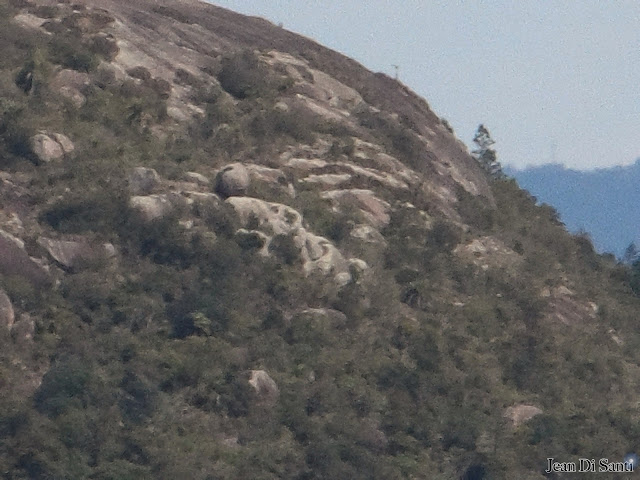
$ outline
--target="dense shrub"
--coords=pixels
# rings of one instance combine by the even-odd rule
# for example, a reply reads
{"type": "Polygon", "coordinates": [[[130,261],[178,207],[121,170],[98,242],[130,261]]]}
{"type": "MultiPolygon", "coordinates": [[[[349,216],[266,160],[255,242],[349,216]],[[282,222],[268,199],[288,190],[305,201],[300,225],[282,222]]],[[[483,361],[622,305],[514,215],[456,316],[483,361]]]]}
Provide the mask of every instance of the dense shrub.
{"type": "Polygon", "coordinates": [[[40,221],[44,222],[56,230],[65,233],[80,233],[90,231],[109,233],[115,229],[120,231],[124,221],[128,218],[128,209],[124,200],[117,192],[107,191],[89,192],[86,196],[77,194],[56,203],[43,212],[40,217],[40,221]]]}
{"type": "Polygon", "coordinates": [[[72,408],[82,408],[86,405],[88,393],[87,388],[91,373],[86,362],[74,357],[60,360],[52,366],[43,378],[41,384],[34,397],[36,408],[42,413],[55,417],[72,408]]]}
{"type": "Polygon", "coordinates": [[[223,58],[220,71],[218,78],[223,89],[238,99],[255,98],[259,97],[264,98],[272,96],[277,92],[285,90],[291,83],[289,80],[277,76],[268,68],[266,64],[262,63],[256,54],[250,50],[245,51],[223,58]]]}
{"type": "Polygon", "coordinates": [[[50,45],[50,57],[53,62],[59,64],[63,67],[83,72],[92,72],[97,68],[100,62],[100,58],[87,47],[82,44],[77,38],[71,36],[67,37],[60,35],[56,35],[50,45]]]}
{"type": "Polygon", "coordinates": [[[120,410],[124,418],[135,423],[139,423],[152,415],[156,407],[157,401],[157,392],[148,383],[144,381],[134,373],[130,372],[126,372],[120,384],[123,394],[119,401],[120,410]]]}

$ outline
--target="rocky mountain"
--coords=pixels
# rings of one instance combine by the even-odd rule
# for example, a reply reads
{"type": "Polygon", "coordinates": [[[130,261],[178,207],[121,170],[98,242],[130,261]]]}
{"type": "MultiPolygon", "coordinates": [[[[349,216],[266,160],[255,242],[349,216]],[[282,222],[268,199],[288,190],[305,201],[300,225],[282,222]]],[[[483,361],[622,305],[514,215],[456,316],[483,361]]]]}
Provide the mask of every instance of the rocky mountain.
{"type": "Polygon", "coordinates": [[[541,201],[549,204],[556,208],[562,220],[571,232],[585,231],[590,234],[598,251],[610,252],[622,257],[627,247],[633,242],[638,242],[640,238],[640,216],[636,207],[640,201],[640,160],[630,166],[598,169],[591,171],[576,171],[560,165],[547,165],[519,170],[509,170],[509,174],[516,178],[520,186],[528,190],[541,201]]]}
{"type": "Polygon", "coordinates": [[[0,382],[0,475],[7,479],[306,479],[563,478],[561,473],[545,473],[549,456],[568,463],[583,457],[619,461],[640,442],[638,301],[630,287],[631,273],[609,256],[597,255],[587,237],[569,235],[551,207],[540,206],[512,180],[491,180],[426,102],[400,83],[266,21],[246,17],[194,0],[76,0],[0,0],[0,382]]]}

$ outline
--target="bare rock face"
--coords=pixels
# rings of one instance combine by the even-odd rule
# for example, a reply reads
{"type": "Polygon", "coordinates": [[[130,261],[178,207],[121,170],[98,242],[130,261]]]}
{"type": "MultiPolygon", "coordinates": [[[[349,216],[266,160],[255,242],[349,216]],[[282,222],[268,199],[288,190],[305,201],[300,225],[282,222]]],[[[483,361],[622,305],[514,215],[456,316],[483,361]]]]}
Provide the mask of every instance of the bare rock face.
{"type": "Polygon", "coordinates": [[[497,238],[489,236],[474,239],[474,240],[467,244],[458,246],[454,251],[458,256],[484,270],[486,270],[492,267],[499,268],[505,268],[515,266],[522,262],[522,258],[513,250],[509,248],[497,238]]]}
{"type": "Polygon", "coordinates": [[[65,155],[71,154],[75,149],[73,142],[66,136],[62,134],[58,133],[53,133],[52,136],[55,141],[61,146],[63,151],[65,155]]]}
{"type": "Polygon", "coordinates": [[[67,269],[75,269],[82,265],[82,263],[104,259],[111,257],[115,255],[115,250],[112,244],[108,243],[100,246],[92,246],[85,242],[56,240],[44,237],[39,237],[37,243],[43,247],[54,260],[67,269]]]}
{"type": "Polygon", "coordinates": [[[370,225],[357,225],[351,230],[350,235],[351,237],[359,240],[365,243],[378,244],[382,245],[386,245],[386,241],[381,233],[370,225]]]}
{"type": "Polygon", "coordinates": [[[210,185],[210,179],[205,176],[196,172],[186,172],[184,175],[184,179],[189,182],[195,183],[199,185],[206,186],[210,185]]]}
{"type": "Polygon", "coordinates": [[[7,294],[2,290],[0,290],[0,328],[5,328],[10,329],[14,324],[15,319],[15,315],[13,307],[11,302],[7,294]]]}
{"type": "Polygon", "coordinates": [[[305,274],[310,275],[317,272],[323,275],[333,275],[337,286],[343,286],[351,281],[351,276],[348,263],[338,249],[328,239],[314,234],[303,228],[302,215],[294,209],[282,204],[269,202],[259,199],[248,197],[231,197],[225,201],[232,205],[238,214],[245,229],[243,233],[258,231],[267,235],[263,251],[268,253],[268,245],[274,235],[292,235],[294,242],[300,253],[305,274]]]}
{"type": "Polygon", "coordinates": [[[504,417],[510,419],[514,427],[518,427],[520,424],[525,423],[537,415],[544,413],[540,408],[530,405],[521,404],[513,406],[507,408],[504,414],[504,417]]]}
{"type": "Polygon", "coordinates": [[[345,190],[334,190],[323,193],[322,197],[330,200],[339,206],[352,205],[359,209],[370,224],[377,228],[387,225],[390,220],[390,205],[386,202],[378,198],[373,191],[365,189],[347,189],[345,190]]]}
{"type": "Polygon", "coordinates": [[[594,303],[581,298],[566,286],[562,285],[554,288],[546,288],[542,290],[541,297],[547,301],[547,305],[545,313],[545,320],[555,323],[561,323],[567,325],[578,325],[595,320],[598,312],[598,305],[594,303]]]}
{"type": "Polygon", "coordinates": [[[262,370],[251,370],[250,373],[249,385],[253,387],[260,400],[261,401],[267,403],[274,403],[277,399],[279,395],[279,390],[275,381],[270,377],[266,371],[262,370]]]}
{"type": "Polygon", "coordinates": [[[134,195],[148,195],[160,184],[161,180],[157,171],[151,168],[141,167],[136,167],[130,174],[128,179],[130,192],[134,195]]]}
{"type": "Polygon", "coordinates": [[[53,160],[61,159],[64,155],[64,151],[61,145],[49,136],[44,134],[38,134],[33,138],[32,147],[34,153],[40,161],[47,163],[53,160]]]}
{"type": "Polygon", "coordinates": [[[291,207],[281,204],[268,202],[259,199],[248,197],[232,197],[227,199],[227,203],[231,204],[238,214],[242,222],[249,227],[251,222],[258,222],[255,226],[259,229],[275,235],[282,234],[286,235],[297,229],[302,228],[302,218],[301,214],[291,207]]]}
{"type": "Polygon", "coordinates": [[[303,229],[299,229],[295,234],[294,241],[300,250],[303,263],[303,269],[306,275],[318,272],[327,275],[334,273],[337,285],[343,286],[351,280],[346,261],[340,252],[328,239],[314,234],[303,229]]]}
{"type": "Polygon", "coordinates": [[[344,328],[347,323],[347,318],[345,314],[337,310],[328,308],[308,308],[299,312],[298,316],[310,319],[314,321],[326,323],[333,328],[344,328]]]}
{"type": "Polygon", "coordinates": [[[133,196],[129,201],[129,206],[140,214],[143,220],[149,222],[166,216],[175,210],[178,204],[185,200],[182,198],[176,198],[180,195],[174,194],[153,194],[155,195],[141,196],[133,196]]]}
{"type": "Polygon", "coordinates": [[[283,171],[279,169],[271,168],[260,165],[249,164],[244,166],[248,171],[251,185],[258,184],[262,184],[267,188],[273,191],[278,190],[292,197],[295,197],[295,191],[292,185],[288,181],[286,176],[283,171]]]}
{"type": "Polygon", "coordinates": [[[35,285],[41,286],[50,284],[51,280],[48,270],[40,263],[29,256],[24,247],[24,243],[20,240],[7,232],[0,230],[0,273],[10,276],[20,276],[26,279],[31,283],[35,285]]]}
{"type": "Polygon", "coordinates": [[[225,197],[239,196],[244,194],[250,185],[250,179],[249,172],[245,166],[239,163],[229,165],[222,170],[218,175],[215,189],[217,193],[225,197]]]}

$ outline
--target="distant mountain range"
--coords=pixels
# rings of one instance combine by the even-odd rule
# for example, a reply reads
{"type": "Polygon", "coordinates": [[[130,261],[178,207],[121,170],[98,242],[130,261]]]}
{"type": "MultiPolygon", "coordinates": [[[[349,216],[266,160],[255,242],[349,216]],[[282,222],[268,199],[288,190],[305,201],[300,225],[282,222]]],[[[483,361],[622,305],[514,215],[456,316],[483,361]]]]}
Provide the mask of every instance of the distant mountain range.
{"type": "Polygon", "coordinates": [[[591,171],[577,171],[558,164],[551,164],[519,170],[505,167],[505,172],[516,179],[520,186],[536,197],[540,203],[550,204],[557,210],[569,230],[573,232],[584,230],[590,235],[597,250],[601,252],[609,252],[621,257],[629,244],[640,239],[640,158],[634,164],[629,166],[598,169],[591,171]]]}

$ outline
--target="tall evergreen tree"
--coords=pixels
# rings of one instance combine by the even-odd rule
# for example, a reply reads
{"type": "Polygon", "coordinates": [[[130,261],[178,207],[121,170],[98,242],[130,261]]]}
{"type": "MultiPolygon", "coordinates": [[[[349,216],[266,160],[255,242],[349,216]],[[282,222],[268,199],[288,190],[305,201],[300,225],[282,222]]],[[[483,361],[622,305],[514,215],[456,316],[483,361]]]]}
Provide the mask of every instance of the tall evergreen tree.
{"type": "Polygon", "coordinates": [[[505,176],[498,160],[496,152],[492,147],[495,143],[486,127],[482,124],[480,124],[472,141],[477,145],[476,149],[472,151],[472,154],[476,159],[482,168],[494,178],[502,178],[505,176]]]}

